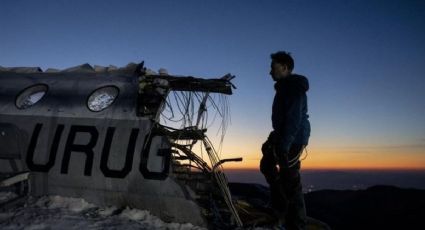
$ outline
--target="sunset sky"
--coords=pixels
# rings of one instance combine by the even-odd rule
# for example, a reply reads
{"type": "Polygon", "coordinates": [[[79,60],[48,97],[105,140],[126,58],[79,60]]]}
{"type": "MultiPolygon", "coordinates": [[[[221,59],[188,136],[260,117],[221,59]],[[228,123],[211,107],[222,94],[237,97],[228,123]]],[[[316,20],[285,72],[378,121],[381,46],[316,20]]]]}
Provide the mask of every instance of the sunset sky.
{"type": "Polygon", "coordinates": [[[233,82],[238,87],[229,99],[231,108],[231,123],[228,128],[222,151],[222,158],[242,156],[245,161],[227,167],[248,168],[257,168],[261,156],[260,148],[271,129],[271,106],[274,93],[273,82],[269,75],[270,53],[280,50],[290,51],[295,59],[295,72],[307,76],[310,82],[309,101],[309,110],[312,132],[307,158],[303,162],[303,168],[340,169],[425,169],[425,1],[419,0],[358,0],[348,1],[328,0],[318,1],[288,0],[262,1],[258,0],[178,1],[126,1],[122,0],[76,1],[57,0],[41,1],[4,0],[0,2],[0,66],[38,66],[45,70],[49,67],[64,68],[84,63],[123,66],[130,62],[145,61],[147,67],[155,70],[165,68],[172,74],[203,76],[209,78],[220,77],[227,73],[237,75],[233,82]]]}

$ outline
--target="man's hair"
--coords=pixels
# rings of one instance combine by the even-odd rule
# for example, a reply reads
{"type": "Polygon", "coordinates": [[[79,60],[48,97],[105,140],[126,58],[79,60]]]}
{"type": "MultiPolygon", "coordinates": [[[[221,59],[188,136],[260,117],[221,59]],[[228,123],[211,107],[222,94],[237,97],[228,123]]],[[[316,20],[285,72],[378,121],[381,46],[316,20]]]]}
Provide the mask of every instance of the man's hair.
{"type": "Polygon", "coordinates": [[[283,51],[279,51],[275,53],[272,53],[271,56],[272,61],[273,61],[283,65],[287,65],[287,66],[291,72],[294,68],[294,61],[292,57],[291,58],[291,53],[283,51]]]}

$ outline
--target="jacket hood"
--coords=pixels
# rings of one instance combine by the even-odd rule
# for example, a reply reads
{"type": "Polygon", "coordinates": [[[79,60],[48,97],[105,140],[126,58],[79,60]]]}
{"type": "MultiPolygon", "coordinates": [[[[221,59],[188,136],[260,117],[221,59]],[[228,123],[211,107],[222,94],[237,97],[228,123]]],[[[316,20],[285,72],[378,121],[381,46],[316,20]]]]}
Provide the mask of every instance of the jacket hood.
{"type": "Polygon", "coordinates": [[[301,92],[305,92],[309,90],[309,84],[308,79],[304,76],[296,74],[292,74],[287,77],[281,80],[278,80],[275,85],[276,90],[277,89],[283,87],[284,85],[289,88],[295,91],[301,92]]]}

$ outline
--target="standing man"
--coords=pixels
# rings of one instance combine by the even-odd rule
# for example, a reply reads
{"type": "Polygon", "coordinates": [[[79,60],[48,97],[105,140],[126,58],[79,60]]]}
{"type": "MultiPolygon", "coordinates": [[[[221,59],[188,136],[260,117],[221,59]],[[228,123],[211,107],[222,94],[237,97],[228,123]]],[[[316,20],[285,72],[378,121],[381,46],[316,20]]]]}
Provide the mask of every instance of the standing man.
{"type": "Polygon", "coordinates": [[[280,51],[275,53],[271,54],[271,68],[270,75],[276,83],[274,87],[276,91],[272,108],[272,124],[273,130],[262,147],[263,156],[260,163],[260,170],[264,175],[270,187],[271,197],[271,205],[278,215],[280,224],[290,230],[295,229],[305,229],[306,223],[306,213],[300,175],[300,163],[299,158],[308,142],[310,134],[310,125],[307,113],[307,100],[306,91],[310,88],[306,77],[292,73],[294,66],[294,61],[290,54],[284,51],[280,51]]]}

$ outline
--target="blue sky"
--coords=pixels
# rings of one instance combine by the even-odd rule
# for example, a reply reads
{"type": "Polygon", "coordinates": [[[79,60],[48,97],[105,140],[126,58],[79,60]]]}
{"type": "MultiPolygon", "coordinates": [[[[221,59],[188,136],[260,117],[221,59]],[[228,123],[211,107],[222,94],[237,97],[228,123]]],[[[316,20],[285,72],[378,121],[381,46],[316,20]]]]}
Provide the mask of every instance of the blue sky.
{"type": "MultiPolygon", "coordinates": [[[[425,157],[425,26],[425,1],[368,1],[364,0],[342,1],[294,1],[223,1],[80,1],[38,1],[6,0],[0,2],[0,66],[38,66],[42,68],[64,68],[84,63],[123,66],[129,62],[145,61],[147,67],[156,70],[163,67],[171,73],[210,77],[219,77],[230,72],[238,77],[233,81],[238,88],[230,99],[232,120],[222,151],[230,156],[244,156],[248,162],[256,162],[260,156],[259,149],[271,128],[270,116],[272,99],[274,94],[273,83],[269,75],[270,53],[280,50],[290,51],[295,59],[295,72],[307,76],[310,81],[309,101],[312,129],[309,160],[331,165],[339,162],[319,160],[332,157],[348,163],[356,158],[379,165],[388,152],[395,166],[400,156],[409,158],[405,163],[425,157]]],[[[425,168],[425,161],[419,161],[416,166],[425,168]]]]}

